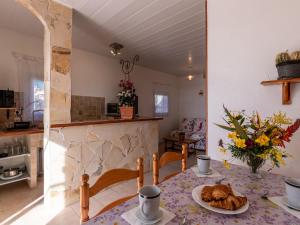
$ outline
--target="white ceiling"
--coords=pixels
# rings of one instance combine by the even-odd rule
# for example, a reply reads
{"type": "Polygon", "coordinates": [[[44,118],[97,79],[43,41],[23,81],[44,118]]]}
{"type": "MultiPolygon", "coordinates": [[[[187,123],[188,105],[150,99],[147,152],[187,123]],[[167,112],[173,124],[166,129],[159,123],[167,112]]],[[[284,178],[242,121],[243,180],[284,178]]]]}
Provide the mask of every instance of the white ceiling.
{"type": "MultiPolygon", "coordinates": [[[[75,9],[74,13],[73,30],[73,43],[74,47],[79,48],[97,53],[111,56],[109,52],[109,44],[113,42],[119,42],[125,46],[122,56],[126,58],[131,58],[135,53],[140,55],[140,64],[144,66],[179,76],[185,76],[191,72],[194,74],[202,74],[204,69],[205,51],[205,6],[204,0],[56,0],[75,9]],[[188,67],[190,63],[193,67],[188,67]],[[191,62],[188,61],[190,56],[191,62]]],[[[41,24],[28,12],[11,0],[0,0],[0,26],[16,30],[36,36],[42,36],[41,24]]]]}

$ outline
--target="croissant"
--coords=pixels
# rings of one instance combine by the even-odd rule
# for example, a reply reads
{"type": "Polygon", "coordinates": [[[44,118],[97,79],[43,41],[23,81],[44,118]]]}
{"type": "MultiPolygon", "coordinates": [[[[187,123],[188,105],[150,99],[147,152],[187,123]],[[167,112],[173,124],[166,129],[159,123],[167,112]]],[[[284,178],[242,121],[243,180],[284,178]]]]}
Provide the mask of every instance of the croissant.
{"type": "Polygon", "coordinates": [[[230,195],[225,199],[221,200],[218,201],[214,200],[210,202],[209,201],[209,205],[213,207],[225,209],[230,210],[236,210],[240,208],[246,204],[247,200],[247,198],[245,197],[230,195]]]}
{"type": "Polygon", "coordinates": [[[212,196],[213,200],[221,200],[226,199],[229,195],[233,195],[233,193],[230,185],[229,184],[227,185],[220,184],[213,186],[212,196]]]}
{"type": "Polygon", "coordinates": [[[201,195],[201,199],[206,202],[209,202],[213,200],[212,195],[212,191],[213,193],[214,187],[212,186],[205,186],[202,190],[201,195]]]}

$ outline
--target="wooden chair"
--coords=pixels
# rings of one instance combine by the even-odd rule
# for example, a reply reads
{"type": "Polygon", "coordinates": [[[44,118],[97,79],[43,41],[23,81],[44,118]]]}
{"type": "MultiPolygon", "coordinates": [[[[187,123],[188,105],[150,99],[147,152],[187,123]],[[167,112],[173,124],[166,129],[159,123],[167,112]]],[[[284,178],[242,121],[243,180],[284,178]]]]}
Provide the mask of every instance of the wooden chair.
{"type": "MultiPolygon", "coordinates": [[[[90,219],[89,214],[89,198],[94,196],[99,192],[107,187],[122,181],[130,180],[137,177],[137,185],[138,191],[143,187],[144,179],[143,159],[138,157],[137,164],[137,170],[122,169],[122,168],[118,169],[114,169],[106,172],[98,179],[92,187],[89,187],[88,181],[90,176],[86,174],[82,175],[81,180],[82,183],[80,187],[80,213],[81,217],[80,219],[81,223],[88,221],[90,219]]],[[[128,200],[136,195],[129,196],[115,201],[111,203],[98,212],[94,217],[95,217],[104,212],[128,200]]]]}
{"type": "MultiPolygon", "coordinates": [[[[182,153],[170,152],[165,152],[158,160],[158,154],[156,153],[153,154],[153,184],[156,185],[159,183],[159,169],[172,162],[181,160],[181,170],[183,173],[186,169],[187,165],[187,144],[183,144],[182,147],[182,153]]],[[[176,172],[165,177],[162,181],[164,181],[180,173],[178,172],[176,172]]]]}

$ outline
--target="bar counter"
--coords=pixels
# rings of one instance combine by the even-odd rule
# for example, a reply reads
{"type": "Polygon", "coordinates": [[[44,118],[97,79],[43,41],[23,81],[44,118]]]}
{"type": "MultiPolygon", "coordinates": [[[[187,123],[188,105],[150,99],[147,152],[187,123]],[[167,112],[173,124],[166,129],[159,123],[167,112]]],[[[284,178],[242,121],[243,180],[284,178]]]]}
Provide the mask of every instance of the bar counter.
{"type": "Polygon", "coordinates": [[[83,121],[74,122],[63,124],[55,124],[51,125],[51,128],[72,127],[75,126],[81,126],[94,125],[103,124],[118,123],[133,122],[146,121],[150,121],[161,120],[164,118],[158,117],[136,117],[138,118],[130,119],[103,119],[99,120],[83,121]]]}
{"type": "MultiPolygon", "coordinates": [[[[140,118],[130,119],[110,119],[100,120],[86,121],[74,122],[63,124],[55,124],[51,125],[51,128],[57,128],[72,127],[79,126],[98,125],[102,124],[119,123],[132,122],[147,121],[151,121],[162,120],[162,118],[158,117],[138,117],[140,118]]],[[[4,131],[0,131],[0,137],[6,137],[23,136],[27,135],[43,133],[45,129],[33,128],[28,128],[30,129],[25,129],[4,131]]]]}

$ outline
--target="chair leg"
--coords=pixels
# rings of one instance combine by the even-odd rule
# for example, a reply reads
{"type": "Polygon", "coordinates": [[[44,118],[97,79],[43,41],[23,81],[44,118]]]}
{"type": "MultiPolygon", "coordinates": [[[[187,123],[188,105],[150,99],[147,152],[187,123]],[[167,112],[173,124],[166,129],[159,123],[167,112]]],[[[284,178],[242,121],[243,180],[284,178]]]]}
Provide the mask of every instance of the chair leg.
{"type": "Polygon", "coordinates": [[[158,182],[159,178],[159,164],[158,155],[159,154],[155,153],[153,155],[153,185],[158,185],[159,181],[158,182]]]}
{"type": "Polygon", "coordinates": [[[188,146],[187,144],[183,144],[182,147],[182,172],[184,172],[186,170],[187,166],[187,152],[188,146]]]}
{"type": "Polygon", "coordinates": [[[85,174],[83,176],[82,174],[81,181],[82,183],[80,187],[80,219],[81,223],[85,222],[89,220],[89,186],[88,182],[89,178],[89,175],[85,174]]]}
{"type": "Polygon", "coordinates": [[[137,181],[138,185],[138,191],[143,187],[144,183],[144,171],[143,158],[138,158],[137,163],[137,169],[139,172],[139,177],[137,179],[138,183],[137,181]]]}

